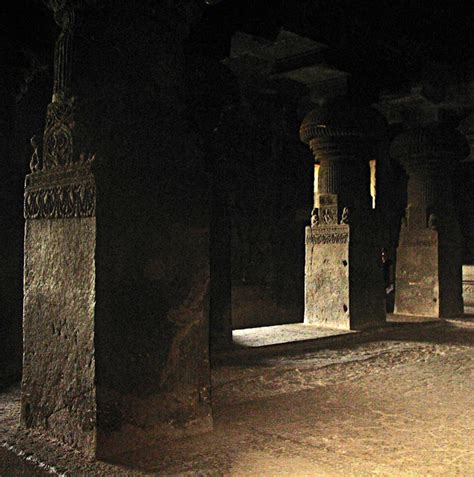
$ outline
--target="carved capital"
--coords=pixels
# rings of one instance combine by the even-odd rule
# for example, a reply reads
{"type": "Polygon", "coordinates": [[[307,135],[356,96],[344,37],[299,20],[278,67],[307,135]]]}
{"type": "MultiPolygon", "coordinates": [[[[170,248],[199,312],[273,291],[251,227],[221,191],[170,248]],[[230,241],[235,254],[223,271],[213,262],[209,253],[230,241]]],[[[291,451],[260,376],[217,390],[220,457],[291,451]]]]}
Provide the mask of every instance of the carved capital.
{"type": "Polygon", "coordinates": [[[334,155],[341,155],[339,150],[349,152],[361,142],[375,141],[382,137],[386,134],[386,122],[382,115],[372,108],[367,106],[356,105],[352,102],[342,98],[338,98],[312,110],[305,118],[300,127],[300,138],[302,142],[309,144],[313,151],[317,150],[320,144],[334,155]]]}
{"type": "Polygon", "coordinates": [[[441,124],[434,124],[425,127],[413,129],[405,132],[397,136],[393,141],[390,148],[390,155],[404,167],[408,174],[423,175],[440,172],[444,173],[452,169],[458,161],[469,155],[469,146],[465,137],[457,130],[441,124]]]}

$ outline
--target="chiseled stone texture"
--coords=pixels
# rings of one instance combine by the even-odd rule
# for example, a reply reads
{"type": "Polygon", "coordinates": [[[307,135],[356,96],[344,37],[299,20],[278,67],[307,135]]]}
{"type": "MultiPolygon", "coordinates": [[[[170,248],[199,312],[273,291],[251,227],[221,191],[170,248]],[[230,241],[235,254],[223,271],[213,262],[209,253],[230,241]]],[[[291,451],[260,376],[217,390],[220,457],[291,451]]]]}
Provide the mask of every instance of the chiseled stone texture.
{"type": "Polygon", "coordinates": [[[96,228],[95,217],[48,220],[27,220],[25,232],[24,309],[24,360],[22,390],[22,422],[28,427],[42,427],[68,444],[81,448],[92,456],[95,446],[96,407],[95,398],[94,319],[95,295],[95,236],[96,228]]]}
{"type": "Polygon", "coordinates": [[[462,314],[461,281],[460,269],[457,265],[461,260],[462,247],[448,237],[444,242],[439,236],[437,231],[428,229],[414,229],[408,230],[406,226],[402,226],[397,256],[395,314],[427,316],[442,318],[443,317],[458,316],[462,314]]]}
{"type": "Polygon", "coordinates": [[[312,230],[311,226],[306,228],[306,253],[305,276],[305,323],[316,324],[330,328],[348,329],[350,325],[349,314],[349,226],[332,226],[336,228],[342,228],[347,235],[347,241],[343,243],[315,243],[311,240],[312,230]]]}
{"type": "Polygon", "coordinates": [[[438,267],[438,235],[436,231],[425,229],[407,232],[403,225],[400,236],[400,243],[397,254],[395,314],[439,316],[439,290],[438,267]]]}
{"type": "Polygon", "coordinates": [[[349,330],[360,329],[385,323],[385,312],[382,270],[378,258],[378,251],[375,232],[371,234],[364,230],[356,231],[347,224],[327,226],[306,227],[305,303],[305,322],[324,327],[349,330]],[[323,231],[320,236],[330,237],[325,241],[333,241],[336,243],[321,243],[321,239],[317,239],[317,230],[323,231]],[[335,234],[340,237],[337,241],[330,238],[335,234]]]}

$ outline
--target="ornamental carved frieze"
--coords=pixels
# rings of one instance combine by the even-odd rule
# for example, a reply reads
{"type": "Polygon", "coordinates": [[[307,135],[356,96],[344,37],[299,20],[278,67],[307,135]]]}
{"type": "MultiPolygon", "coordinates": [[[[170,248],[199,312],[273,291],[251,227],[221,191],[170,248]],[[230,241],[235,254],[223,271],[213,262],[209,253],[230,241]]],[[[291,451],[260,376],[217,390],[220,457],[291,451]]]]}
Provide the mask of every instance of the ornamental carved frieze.
{"type": "Polygon", "coordinates": [[[30,174],[27,178],[27,185],[24,198],[24,215],[26,219],[55,219],[68,218],[91,217],[95,216],[96,208],[96,189],[94,177],[87,168],[80,169],[76,168],[62,173],[58,172],[54,174],[30,174]]]}
{"type": "Polygon", "coordinates": [[[307,234],[306,241],[307,244],[345,244],[349,242],[349,227],[345,225],[341,225],[339,226],[318,226],[310,228],[310,232],[307,234]]]}

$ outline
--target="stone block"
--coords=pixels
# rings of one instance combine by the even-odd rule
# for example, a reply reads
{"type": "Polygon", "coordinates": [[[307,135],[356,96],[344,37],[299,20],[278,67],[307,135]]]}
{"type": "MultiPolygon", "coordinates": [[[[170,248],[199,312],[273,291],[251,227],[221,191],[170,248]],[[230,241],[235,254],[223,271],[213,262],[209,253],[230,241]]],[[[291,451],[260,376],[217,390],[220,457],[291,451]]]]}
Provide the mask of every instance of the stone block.
{"type": "Polygon", "coordinates": [[[460,264],[462,249],[457,241],[449,242],[440,238],[437,231],[426,228],[414,228],[410,229],[402,225],[400,236],[400,241],[397,253],[395,303],[395,313],[404,315],[421,316],[429,316],[435,318],[458,316],[462,313],[460,264]]]}
{"type": "Polygon", "coordinates": [[[199,178],[175,177],[167,182],[123,166],[114,170],[100,166],[76,165],[28,175],[25,198],[24,359],[22,409],[22,423],[26,426],[40,427],[61,440],[79,448],[91,457],[109,459],[119,453],[165,440],[207,431],[212,428],[208,347],[209,243],[206,185],[199,184],[199,178]]]}
{"type": "Polygon", "coordinates": [[[379,264],[377,243],[366,240],[361,241],[358,232],[346,224],[338,225],[317,225],[306,228],[305,302],[305,323],[336,329],[360,329],[385,323],[385,301],[383,289],[383,274],[381,264],[379,264]]]}

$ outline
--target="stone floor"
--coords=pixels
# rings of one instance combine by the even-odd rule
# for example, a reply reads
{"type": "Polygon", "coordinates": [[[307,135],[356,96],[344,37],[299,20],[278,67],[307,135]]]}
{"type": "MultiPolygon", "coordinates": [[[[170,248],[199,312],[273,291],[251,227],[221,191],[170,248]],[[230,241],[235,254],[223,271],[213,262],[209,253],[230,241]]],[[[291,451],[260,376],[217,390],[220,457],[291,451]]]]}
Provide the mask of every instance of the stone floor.
{"type": "Polygon", "coordinates": [[[233,330],[233,339],[234,345],[245,347],[253,347],[268,346],[287,343],[318,339],[320,338],[344,334],[353,333],[352,331],[322,328],[317,326],[302,323],[288,324],[233,330]]]}
{"type": "MultiPolygon", "coordinates": [[[[323,328],[317,326],[317,325],[301,323],[286,324],[233,330],[233,342],[235,347],[247,348],[269,346],[306,341],[319,340],[323,338],[339,337],[344,335],[358,333],[357,331],[323,328]]],[[[398,323],[417,323],[436,322],[437,320],[430,317],[412,316],[388,314],[387,318],[387,322],[385,326],[392,326],[398,323]]]]}
{"type": "Polygon", "coordinates": [[[131,452],[119,458],[127,467],[84,461],[79,453],[60,446],[55,442],[32,432],[23,432],[16,429],[19,393],[16,388],[0,396],[0,442],[4,442],[0,455],[0,476],[52,475],[136,475],[323,476],[474,476],[474,319],[434,324],[424,323],[387,330],[386,334],[366,335],[366,342],[349,346],[352,335],[330,348],[269,355],[252,353],[244,361],[240,355],[213,369],[213,388],[215,431],[206,435],[182,440],[171,445],[131,452]],[[36,474],[20,468],[13,475],[14,455],[27,450],[31,464],[36,463],[36,474]]]}

